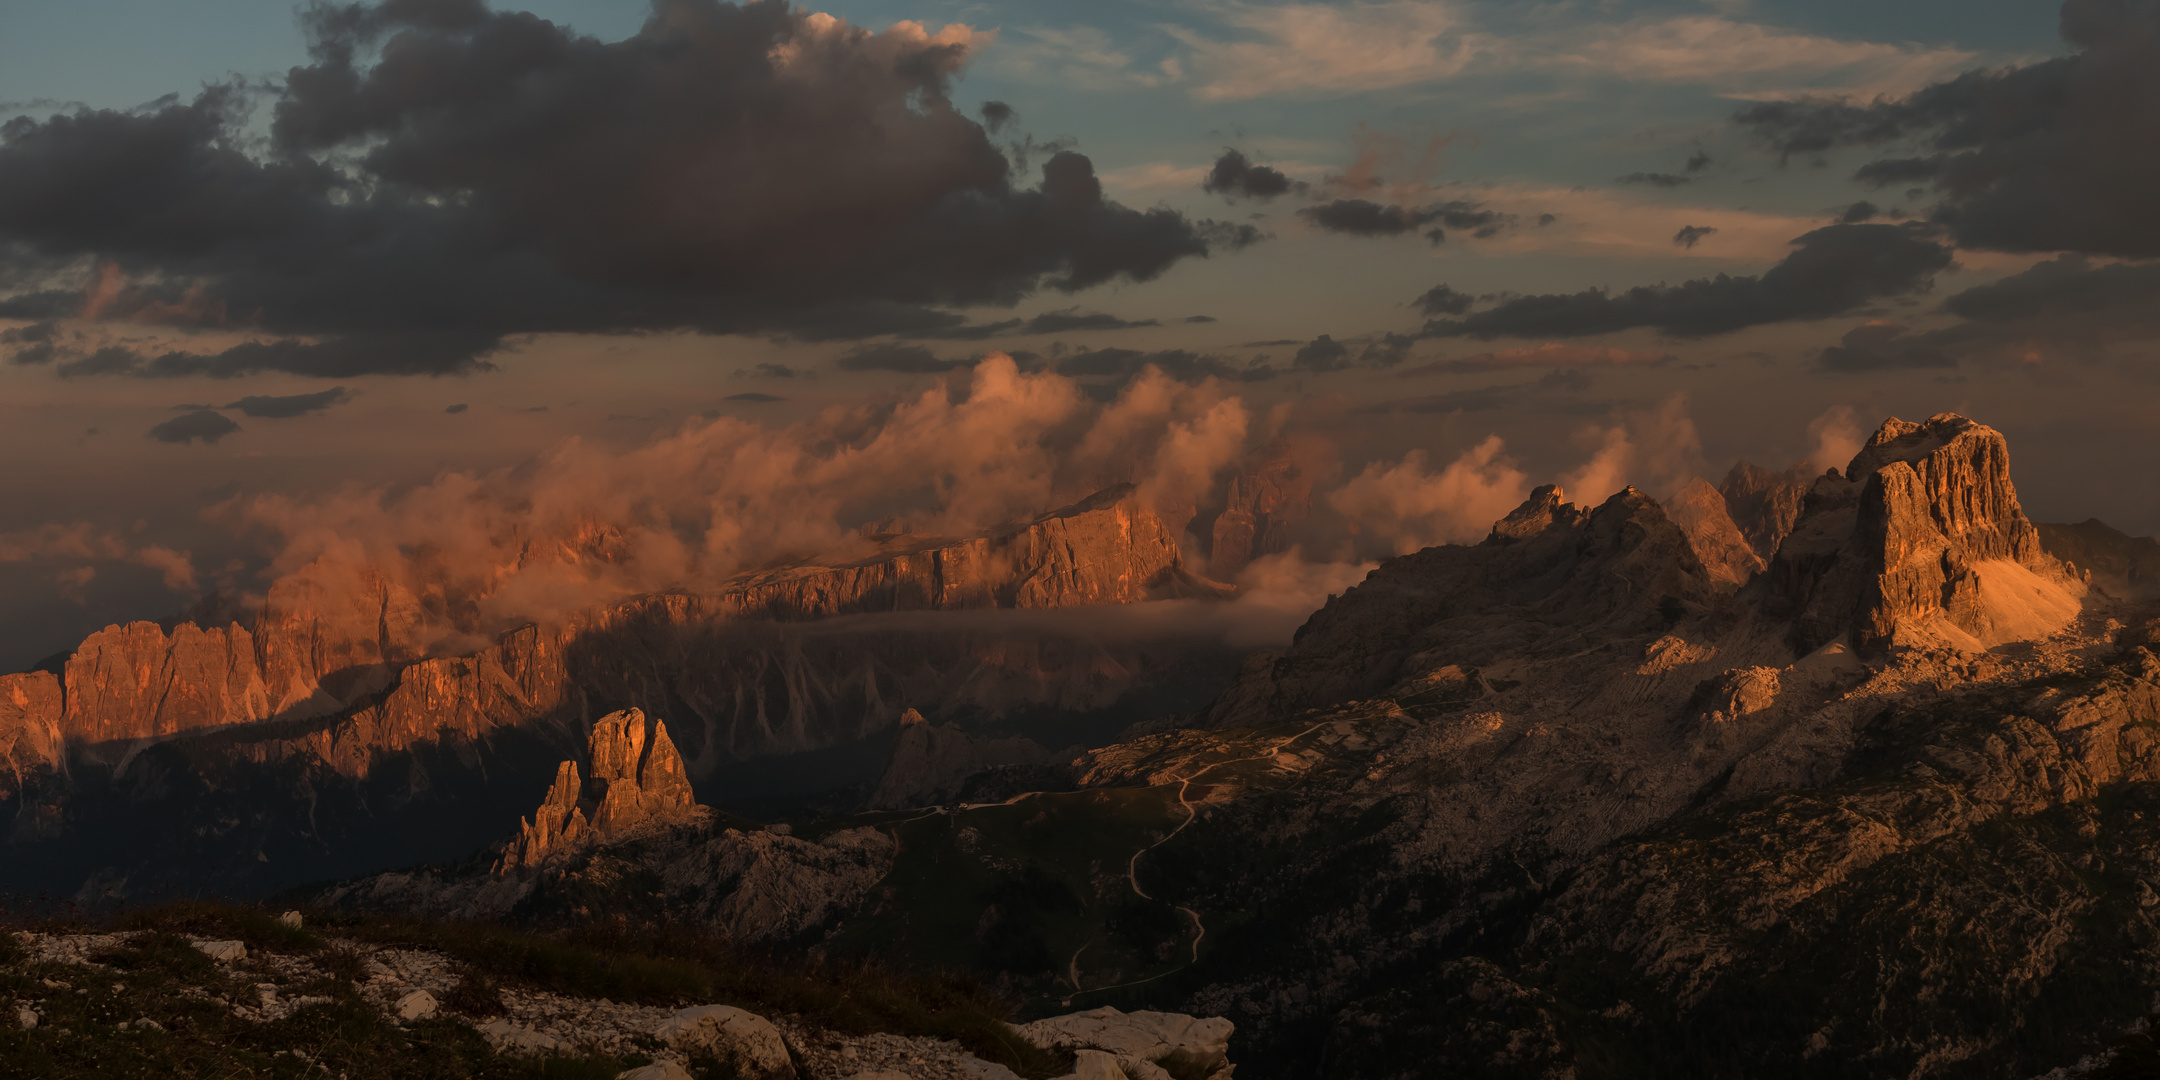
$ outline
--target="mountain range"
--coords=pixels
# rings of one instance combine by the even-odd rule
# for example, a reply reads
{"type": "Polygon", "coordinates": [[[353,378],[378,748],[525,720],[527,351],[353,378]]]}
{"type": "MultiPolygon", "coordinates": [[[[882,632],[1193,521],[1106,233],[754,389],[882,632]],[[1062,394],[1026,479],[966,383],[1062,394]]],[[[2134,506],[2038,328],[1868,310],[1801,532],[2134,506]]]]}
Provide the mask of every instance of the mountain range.
{"type": "Polygon", "coordinates": [[[2032,1076],[2097,1053],[2146,1015],[2160,972],[2160,547],[2100,524],[2035,525],[2018,502],[2005,437],[1980,422],[1945,414],[1885,424],[1839,469],[1770,471],[1746,464],[1660,499],[1630,487],[1587,506],[1540,487],[1476,544],[1435,546],[1384,561],[1268,653],[1098,615],[1156,604],[1231,604],[1234,591],[1198,573],[1282,544],[1311,492],[1292,477],[1241,477],[1219,509],[1168,515],[1125,487],[972,537],[873,534],[875,558],[765,568],[714,592],[641,595],[453,655],[414,636],[444,602],[373,578],[333,599],[305,577],[275,584],[249,619],[110,627],[45,669],[0,677],[7,886],[114,902],[205,890],[544,928],[608,918],[695,926],[769,949],[974,971],[1037,1016],[1106,1004],[1230,1018],[1242,1069],[1254,1076],[2032,1076]],[[811,776],[760,801],[753,772],[811,776]]]}

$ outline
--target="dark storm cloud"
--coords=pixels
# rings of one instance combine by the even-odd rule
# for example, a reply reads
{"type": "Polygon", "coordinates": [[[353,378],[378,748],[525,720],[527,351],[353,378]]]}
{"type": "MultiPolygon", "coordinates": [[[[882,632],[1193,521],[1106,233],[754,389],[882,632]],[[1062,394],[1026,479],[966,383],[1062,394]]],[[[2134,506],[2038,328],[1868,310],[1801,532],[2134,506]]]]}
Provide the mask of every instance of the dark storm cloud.
{"type": "Polygon", "coordinates": [[[905,338],[923,340],[983,340],[1022,332],[1023,320],[1009,319],[988,323],[973,323],[940,328],[932,330],[906,332],[898,335],[905,338]]]}
{"type": "Polygon", "coordinates": [[[1466,230],[1480,238],[1490,237],[1513,222],[1510,215],[1482,209],[1474,202],[1458,200],[1417,208],[1383,204],[1353,197],[1301,209],[1298,214],[1324,230],[1356,236],[1385,237],[1420,231],[1435,244],[1444,241],[1446,229],[1466,230]]]}
{"type": "Polygon", "coordinates": [[[1341,370],[1351,366],[1349,348],[1345,344],[1334,341],[1329,334],[1322,334],[1310,342],[1300,347],[1294,355],[1292,363],[1294,368],[1305,371],[1322,372],[1341,370]]]}
{"type": "Polygon", "coordinates": [[[1888,370],[1950,368],[1958,362],[1927,335],[1911,335],[1905,327],[1889,323],[1871,322],[1846,333],[1838,345],[1825,347],[1817,357],[1817,364],[1826,371],[1844,374],[1868,373],[1888,370]]]}
{"type": "Polygon", "coordinates": [[[1949,227],[1962,247],[2012,251],[2074,251],[2130,257],[2160,256],[2160,205],[2151,196],[2160,186],[2160,6],[2148,0],[2068,0],[2061,6],[2061,31],[2076,53],[2029,65],[1971,72],[1897,100],[1862,106],[1814,101],[1767,103],[1744,110],[1735,119],[1762,135],[1780,156],[1814,158],[1840,146],[1896,147],[1899,152],[1861,166],[1855,178],[1878,186],[1927,184],[1939,195],[1933,218],[1949,227]]]}
{"type": "Polygon", "coordinates": [[[1184,350],[1146,351],[1118,348],[1079,351],[1059,359],[1054,366],[1058,374],[1081,379],[1110,379],[1120,383],[1135,377],[1151,366],[1180,381],[1197,382],[1210,377],[1235,382],[1258,382],[1276,377],[1280,371],[1257,361],[1241,365],[1226,358],[1184,350]]]}
{"type": "Polygon", "coordinates": [[[767,362],[757,364],[751,369],[738,369],[733,372],[733,376],[743,378],[788,379],[796,378],[803,373],[783,363],[767,362]]]}
{"type": "Polygon", "coordinates": [[[1044,313],[1029,319],[1025,325],[1025,333],[1040,334],[1098,330],[1114,330],[1160,326],[1155,319],[1127,320],[1109,314],[1096,312],[1083,313],[1074,308],[1061,311],[1044,313]]]}
{"type": "Polygon", "coordinates": [[[894,343],[875,343],[855,348],[835,361],[836,366],[842,371],[886,371],[910,374],[924,374],[941,373],[972,365],[972,360],[943,360],[927,347],[894,343]]]}
{"type": "Polygon", "coordinates": [[[1537,385],[1533,383],[1480,387],[1375,403],[1361,407],[1358,412],[1377,414],[1394,413],[1427,414],[1490,411],[1519,403],[1537,385]]]}
{"type": "Polygon", "coordinates": [[[760,404],[780,402],[787,399],[783,397],[757,392],[745,392],[727,396],[722,401],[742,403],[760,404]]]}
{"type": "Polygon", "coordinates": [[[1429,318],[1443,315],[1460,315],[1468,311],[1475,301],[1474,296],[1452,289],[1448,284],[1441,284],[1433,287],[1413,301],[1413,305],[1429,318]]]}
{"type": "Polygon", "coordinates": [[[83,307],[83,295],[80,291],[60,290],[45,291],[21,292],[0,299],[0,319],[47,320],[74,316],[83,307]]]}
{"type": "Polygon", "coordinates": [[[1337,341],[1327,334],[1322,334],[1302,346],[1293,356],[1292,367],[1299,371],[1322,373],[1359,368],[1383,368],[1396,366],[1404,360],[1417,339],[1413,337],[1390,332],[1363,343],[1337,341]]]}
{"type": "Polygon", "coordinates": [[[540,332],[750,331],[826,341],[962,324],[934,306],[1014,303],[1042,289],[1073,291],[1113,280],[1149,281],[1180,260],[1260,238],[1252,227],[1193,221],[1170,209],[1133,210],[1106,200],[1089,159],[1067,149],[1048,155],[1031,187],[1020,187],[982,124],[954,109],[947,86],[966,61],[967,44],[899,26],[878,35],[820,20],[777,1],[661,0],[638,36],[605,44],[524,13],[490,11],[474,1],[309,7],[310,64],[293,69],[273,101],[267,148],[249,153],[248,94],[230,85],[136,111],[87,110],[0,125],[0,279],[35,287],[3,300],[11,317],[44,317],[83,309],[86,293],[58,287],[92,260],[118,270],[121,287],[94,314],[185,328],[242,324],[272,338],[212,353],[155,350],[78,365],[72,372],[227,376],[272,369],[316,376],[453,372],[478,367],[512,335],[540,332]]]}
{"type": "Polygon", "coordinates": [[[1839,217],[1839,222],[1849,224],[1870,221],[1881,213],[1880,208],[1871,202],[1864,200],[1855,202],[1846,208],[1839,217]]]}
{"type": "Polygon", "coordinates": [[[1213,323],[1219,321],[1216,317],[1205,315],[1195,315],[1185,317],[1181,321],[1188,324],[1196,324],[1213,323]]]}
{"type": "Polygon", "coordinates": [[[1708,227],[1688,225],[1678,230],[1672,239],[1674,245],[1691,249],[1697,245],[1701,240],[1717,232],[1716,227],[1708,227]]]}
{"type": "Polygon", "coordinates": [[[1818,355],[1818,365],[1826,371],[1845,374],[1916,368],[1945,368],[1973,363],[2000,368],[2064,359],[2090,362],[2107,359],[2116,346],[2160,341],[2160,263],[2094,265],[2082,255],[2073,254],[2042,262],[2018,274],[1959,292],[1942,302],[1940,310],[1962,321],[1920,332],[1880,321],[1858,327],[1818,355]]]}
{"type": "Polygon", "coordinates": [[[1305,183],[1293,181],[1282,172],[1269,167],[1252,165],[1240,151],[1227,148],[1216,161],[1202,184],[1203,191],[1233,198],[1244,197],[1265,200],[1293,192],[1302,193],[1306,188],[1305,183]]]}
{"type": "Polygon", "coordinates": [[[199,441],[205,444],[214,444],[225,436],[243,430],[237,423],[217,412],[208,410],[196,410],[163,422],[149,429],[147,437],[166,443],[181,444],[199,441]]]}
{"type": "Polygon", "coordinates": [[[2116,319],[2133,315],[2148,325],[2160,327],[2160,263],[2093,265],[2081,256],[2069,255],[2037,264],[2016,275],[1963,291],[1943,301],[1945,310],[1974,321],[1991,323],[2116,319]]]}
{"type": "Polygon", "coordinates": [[[1156,319],[1132,320],[1101,312],[1082,312],[1077,307],[1039,314],[1026,320],[1014,319],[982,324],[973,324],[902,334],[906,338],[928,340],[982,340],[1011,335],[1033,335],[1093,331],[1107,331],[1160,326],[1156,319]]]}
{"type": "Polygon", "coordinates": [[[1714,159],[1704,151],[1698,151],[1686,160],[1684,167],[1684,171],[1689,174],[1699,173],[1713,163],[1714,159]]]}
{"type": "Polygon", "coordinates": [[[1951,251],[1916,229],[1891,225],[1829,225],[1795,239],[1796,250],[1760,276],[1727,276],[1689,280],[1677,285],[1638,286],[1616,294],[1599,288],[1573,294],[1551,294],[1515,297],[1487,310],[1427,324],[1427,336],[1491,338],[1501,336],[1584,336],[1647,326],[1680,337],[1711,335],[1768,323],[1834,316],[1883,299],[1924,291],[1951,260],[1951,251]]]}
{"type": "Polygon", "coordinates": [[[1625,185],[1644,184],[1662,188],[1675,188],[1692,182],[1692,177],[1665,173],[1637,172],[1620,177],[1619,182],[1625,185]]]}
{"type": "Polygon", "coordinates": [[[987,101],[980,107],[979,112],[982,117],[985,128],[993,134],[997,133],[1016,121],[1017,113],[1009,104],[997,101],[987,101]]]}
{"type": "Polygon", "coordinates": [[[284,396],[246,396],[223,407],[229,409],[237,409],[245,416],[259,418],[292,418],[326,410],[332,406],[348,400],[350,396],[343,386],[315,393],[284,396]]]}
{"type": "Polygon", "coordinates": [[[460,414],[466,412],[469,406],[465,403],[457,403],[446,407],[443,411],[447,414],[460,414]]]}
{"type": "Polygon", "coordinates": [[[0,341],[9,363],[19,365],[37,365],[52,362],[60,348],[58,325],[48,321],[0,331],[0,341]]]}

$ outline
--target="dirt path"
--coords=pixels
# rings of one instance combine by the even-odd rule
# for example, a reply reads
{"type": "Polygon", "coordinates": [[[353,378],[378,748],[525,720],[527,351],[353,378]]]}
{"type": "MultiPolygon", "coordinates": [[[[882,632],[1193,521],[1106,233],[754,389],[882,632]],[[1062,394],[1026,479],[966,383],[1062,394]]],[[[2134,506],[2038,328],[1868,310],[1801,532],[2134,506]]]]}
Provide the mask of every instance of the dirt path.
{"type": "MultiPolygon", "coordinates": [[[[1136,896],[1148,900],[1155,900],[1137,882],[1137,863],[1138,859],[1173,839],[1197,819],[1197,810],[1187,797],[1192,782],[1212,771],[1224,766],[1274,757],[1284,747],[1336,722],[1330,720],[1320,722],[1294,735],[1274,743],[1258,754],[1211,764],[1185,777],[1175,778],[1179,781],[1178,802],[1187,815],[1184,821],[1161,839],[1135,852],[1128,860],[1128,884],[1136,896]]],[[[1185,907],[1173,907],[1191,921],[1193,928],[1189,960],[1184,964],[1148,978],[1109,986],[1080,989],[1078,961],[1080,956],[1093,942],[1081,945],[1068,962],[1068,980],[1076,991],[1065,999],[1066,1004],[1081,994],[1142,985],[1158,980],[1197,962],[1199,945],[1207,930],[1197,912],[1185,907]]]]}

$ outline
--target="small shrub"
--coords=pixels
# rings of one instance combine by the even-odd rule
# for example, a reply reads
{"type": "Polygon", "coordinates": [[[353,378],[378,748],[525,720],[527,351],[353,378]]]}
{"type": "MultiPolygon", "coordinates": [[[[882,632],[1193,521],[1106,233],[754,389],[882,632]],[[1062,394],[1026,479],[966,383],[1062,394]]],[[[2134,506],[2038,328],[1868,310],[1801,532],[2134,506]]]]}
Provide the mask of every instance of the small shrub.
{"type": "Polygon", "coordinates": [[[348,946],[342,945],[332,945],[314,958],[314,963],[329,975],[346,982],[365,982],[368,976],[364,954],[348,946]]]}
{"type": "Polygon", "coordinates": [[[455,984],[443,995],[440,1003],[443,1008],[470,1017],[481,1018],[501,1015],[505,1010],[499,985],[485,974],[469,970],[462,973],[455,984]]]}

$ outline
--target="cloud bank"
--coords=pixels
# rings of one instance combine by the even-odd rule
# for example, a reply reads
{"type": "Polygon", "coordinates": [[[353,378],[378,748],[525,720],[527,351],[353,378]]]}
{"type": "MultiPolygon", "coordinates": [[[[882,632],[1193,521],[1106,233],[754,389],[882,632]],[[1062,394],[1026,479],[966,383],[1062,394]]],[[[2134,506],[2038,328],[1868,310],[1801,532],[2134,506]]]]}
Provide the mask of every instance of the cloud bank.
{"type": "Polygon", "coordinates": [[[76,374],[233,375],[272,370],[330,377],[469,371],[521,333],[686,330],[840,338],[956,326],[965,321],[938,306],[1013,303],[1042,289],[1071,292],[1118,279],[1145,281],[1217,244],[1248,242],[1256,233],[1106,201],[1089,158],[1067,149],[1049,155],[1027,188],[982,124],[953,107],[948,86],[985,38],[966,27],[899,23],[875,33],[774,1],[659,0],[641,32],[605,43],[524,13],[491,11],[477,0],[306,8],[310,56],[271,97],[268,146],[251,153],[245,129],[256,95],[233,84],[134,111],[85,110],[0,124],[0,316],[43,319],[61,315],[249,336],[238,345],[70,349],[52,341],[10,341],[10,359],[76,374]]]}

